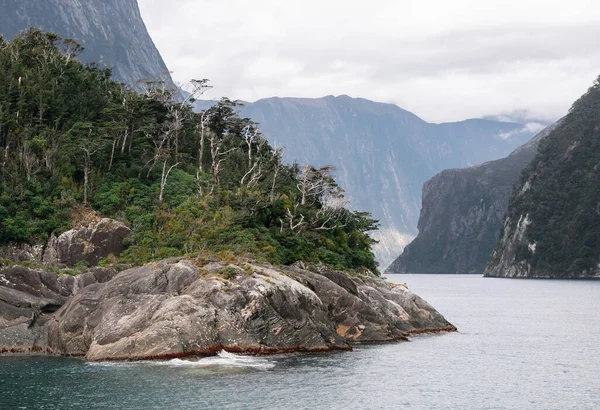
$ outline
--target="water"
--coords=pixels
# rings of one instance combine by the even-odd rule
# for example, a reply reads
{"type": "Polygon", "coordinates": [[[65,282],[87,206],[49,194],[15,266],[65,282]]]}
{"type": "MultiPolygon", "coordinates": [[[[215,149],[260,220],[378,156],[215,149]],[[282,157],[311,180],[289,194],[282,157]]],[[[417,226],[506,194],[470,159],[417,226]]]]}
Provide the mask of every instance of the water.
{"type": "Polygon", "coordinates": [[[388,275],[390,280],[404,283],[431,303],[459,328],[459,333],[415,338],[412,342],[358,347],[352,352],[311,355],[301,354],[270,357],[247,357],[226,353],[192,362],[177,359],[163,362],[111,363],[87,363],[80,359],[45,357],[0,357],[0,408],[77,409],[316,409],[372,408],[378,409],[600,409],[600,282],[487,279],[476,276],[411,275],[388,275]]]}

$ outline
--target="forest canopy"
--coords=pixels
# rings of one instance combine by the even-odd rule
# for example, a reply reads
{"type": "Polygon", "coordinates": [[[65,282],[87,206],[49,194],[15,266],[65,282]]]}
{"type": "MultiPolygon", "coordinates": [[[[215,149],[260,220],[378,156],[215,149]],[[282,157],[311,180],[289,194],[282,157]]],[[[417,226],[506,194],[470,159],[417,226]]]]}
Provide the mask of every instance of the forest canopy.
{"type": "Polygon", "coordinates": [[[31,28],[9,41],[0,37],[0,139],[0,244],[23,243],[44,243],[51,233],[70,229],[73,210],[91,208],[100,215],[121,220],[133,229],[131,244],[121,257],[124,262],[138,264],[169,256],[194,255],[205,252],[245,255],[275,263],[290,264],[297,261],[324,262],[339,268],[365,267],[377,271],[371,247],[374,241],[366,234],[378,226],[368,213],[351,211],[342,191],[333,178],[334,168],[283,163],[281,148],[271,147],[254,122],[237,114],[238,103],[225,98],[206,111],[194,112],[190,104],[209,87],[207,80],[192,80],[189,85],[190,93],[184,98],[158,77],[141,82],[144,92],[138,93],[111,79],[111,70],[80,63],[76,58],[83,48],[74,41],[31,28]]]}

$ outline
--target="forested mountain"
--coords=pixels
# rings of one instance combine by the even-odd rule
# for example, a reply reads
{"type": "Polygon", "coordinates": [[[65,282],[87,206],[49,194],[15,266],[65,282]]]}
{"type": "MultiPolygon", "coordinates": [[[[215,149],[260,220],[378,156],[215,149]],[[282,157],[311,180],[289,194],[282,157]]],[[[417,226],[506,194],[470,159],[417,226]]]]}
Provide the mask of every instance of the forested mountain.
{"type": "Polygon", "coordinates": [[[337,179],[351,200],[353,208],[368,210],[382,224],[377,237],[382,242],[376,246],[376,252],[383,267],[392,262],[416,234],[421,200],[421,190],[424,182],[443,169],[469,166],[506,156],[533,136],[536,128],[514,123],[475,119],[453,123],[433,124],[426,122],[415,115],[392,104],[383,104],[359,98],[329,96],[315,99],[295,98],[270,98],[244,104],[240,111],[243,117],[248,117],[259,123],[262,130],[271,143],[285,148],[284,156],[287,160],[318,165],[331,164],[337,168],[337,179]]]}
{"type": "Polygon", "coordinates": [[[517,149],[506,158],[463,169],[451,169],[443,171],[424,183],[421,213],[418,226],[419,234],[405,249],[386,271],[390,273],[476,273],[482,274],[499,237],[511,192],[522,171],[535,156],[539,142],[549,134],[556,125],[546,128],[529,142],[517,149]]]}
{"type": "Polygon", "coordinates": [[[574,103],[568,114],[554,130],[540,143],[537,155],[521,176],[511,199],[500,239],[485,272],[485,276],[567,278],[600,277],[600,84],[600,76],[587,93],[574,103]]]}
{"type": "MultiPolygon", "coordinates": [[[[372,240],[365,234],[376,226],[367,214],[347,210],[343,193],[332,178],[331,168],[283,164],[280,150],[271,147],[254,123],[235,114],[236,104],[225,98],[206,111],[194,113],[188,101],[177,102],[172,91],[162,83],[147,82],[142,95],[110,80],[110,70],[84,65],[77,60],[78,45],[53,34],[32,29],[8,41],[0,38],[0,198],[0,244],[44,243],[51,233],[70,229],[74,218],[91,208],[101,215],[121,220],[133,229],[132,242],[122,257],[124,262],[136,264],[176,255],[218,254],[222,257],[247,255],[274,263],[323,262],[342,268],[364,267],[377,271],[371,248],[372,240]]],[[[207,83],[193,82],[194,96],[202,93],[207,83]]]]}
{"type": "Polygon", "coordinates": [[[138,88],[137,81],[148,77],[162,77],[171,82],[167,67],[149,35],[141,16],[136,0],[0,0],[0,34],[9,40],[22,31],[32,26],[55,33],[64,38],[74,39],[85,48],[79,59],[84,62],[97,62],[102,67],[112,67],[114,78],[133,88],[138,88]]]}

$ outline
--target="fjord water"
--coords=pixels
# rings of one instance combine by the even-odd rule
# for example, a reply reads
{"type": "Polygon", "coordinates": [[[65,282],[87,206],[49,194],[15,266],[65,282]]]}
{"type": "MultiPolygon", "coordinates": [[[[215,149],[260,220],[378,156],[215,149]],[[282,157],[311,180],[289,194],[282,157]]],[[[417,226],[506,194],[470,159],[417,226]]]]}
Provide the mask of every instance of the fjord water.
{"type": "Polygon", "coordinates": [[[77,409],[147,409],[151,408],[190,409],[340,409],[344,408],[477,409],[599,409],[600,402],[600,282],[488,279],[477,276],[425,275],[387,275],[390,280],[408,284],[411,290],[425,298],[458,327],[459,333],[414,338],[410,343],[359,346],[353,352],[310,355],[300,354],[269,357],[245,357],[226,353],[192,362],[177,359],[164,362],[108,363],[87,363],[80,359],[49,357],[0,357],[0,408],[77,409]]]}

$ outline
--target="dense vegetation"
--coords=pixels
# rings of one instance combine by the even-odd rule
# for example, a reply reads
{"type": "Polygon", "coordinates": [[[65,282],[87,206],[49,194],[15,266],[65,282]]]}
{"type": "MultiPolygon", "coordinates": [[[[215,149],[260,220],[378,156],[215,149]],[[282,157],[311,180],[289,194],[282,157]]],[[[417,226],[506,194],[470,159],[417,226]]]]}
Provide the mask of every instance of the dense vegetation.
{"type": "MultiPolygon", "coordinates": [[[[509,228],[513,233],[519,221],[527,216],[529,223],[525,232],[525,238],[517,249],[516,262],[525,261],[532,267],[532,274],[556,276],[579,276],[583,274],[591,274],[598,269],[600,250],[600,78],[573,106],[560,125],[540,143],[538,154],[522,175],[511,200],[508,213],[509,228]]],[[[499,243],[499,250],[507,244],[499,243]]],[[[500,256],[502,252],[496,252],[496,257],[500,256]]]]}
{"type": "Polygon", "coordinates": [[[45,241],[52,232],[68,229],[73,210],[91,207],[99,214],[125,221],[133,230],[132,242],[122,258],[129,263],[141,264],[154,259],[183,254],[192,255],[204,252],[254,256],[275,263],[289,264],[299,260],[310,262],[322,261],[341,268],[365,267],[377,271],[367,232],[377,227],[368,214],[347,210],[343,192],[332,179],[332,167],[318,167],[282,164],[281,150],[270,146],[254,122],[236,115],[236,103],[225,98],[206,111],[194,113],[189,105],[208,87],[206,80],[192,81],[189,87],[190,95],[183,101],[158,78],[141,83],[146,92],[139,94],[112,80],[108,70],[80,63],[76,58],[81,49],[78,43],[32,29],[9,41],[0,38],[0,147],[0,244],[45,241]]]}

